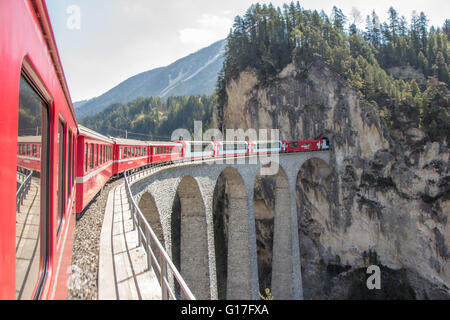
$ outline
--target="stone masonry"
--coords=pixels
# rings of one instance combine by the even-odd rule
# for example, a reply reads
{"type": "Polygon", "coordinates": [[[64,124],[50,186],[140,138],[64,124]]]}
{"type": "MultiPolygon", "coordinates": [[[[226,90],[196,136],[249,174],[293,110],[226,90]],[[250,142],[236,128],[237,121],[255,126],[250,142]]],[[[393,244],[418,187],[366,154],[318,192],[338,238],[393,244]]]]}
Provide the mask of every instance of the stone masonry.
{"type": "Polygon", "coordinates": [[[329,163],[330,152],[306,152],[271,156],[184,164],[158,172],[135,182],[130,186],[138,204],[144,195],[149,194],[154,201],[153,209],[159,214],[162,230],[163,242],[170,256],[172,251],[172,210],[177,192],[181,203],[181,242],[180,246],[181,260],[181,274],[197,299],[218,299],[213,213],[213,196],[219,175],[225,176],[230,190],[229,200],[230,212],[227,261],[228,266],[227,277],[227,299],[248,300],[257,300],[259,291],[254,209],[254,192],[255,180],[263,168],[279,164],[279,170],[276,174],[275,221],[272,274],[272,293],[276,299],[303,299],[303,294],[299,245],[296,195],[296,184],[298,173],[305,163],[312,159],[323,160],[323,170],[320,174],[330,174],[329,163]]]}

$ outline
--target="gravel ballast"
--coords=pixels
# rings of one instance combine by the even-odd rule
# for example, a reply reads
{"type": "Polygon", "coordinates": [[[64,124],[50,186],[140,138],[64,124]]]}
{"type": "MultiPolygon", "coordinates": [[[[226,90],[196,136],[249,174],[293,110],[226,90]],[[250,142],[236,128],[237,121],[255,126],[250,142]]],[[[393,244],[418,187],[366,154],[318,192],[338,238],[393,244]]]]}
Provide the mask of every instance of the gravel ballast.
{"type": "Polygon", "coordinates": [[[91,204],[81,219],[76,224],[73,248],[71,274],[69,282],[68,300],[98,300],[98,274],[99,262],[100,238],[105,211],[106,204],[109,192],[124,182],[123,178],[105,185],[104,189],[91,204]]]}

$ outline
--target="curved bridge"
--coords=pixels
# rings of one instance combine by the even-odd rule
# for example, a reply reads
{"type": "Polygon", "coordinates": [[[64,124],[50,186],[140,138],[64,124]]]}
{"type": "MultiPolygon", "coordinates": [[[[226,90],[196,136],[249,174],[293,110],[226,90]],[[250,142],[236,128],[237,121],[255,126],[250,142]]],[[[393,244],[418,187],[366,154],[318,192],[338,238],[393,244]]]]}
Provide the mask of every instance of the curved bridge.
{"type": "Polygon", "coordinates": [[[225,255],[226,265],[226,300],[259,300],[259,290],[254,205],[254,193],[255,181],[268,166],[280,166],[275,175],[275,206],[272,275],[272,294],[277,299],[303,299],[297,216],[296,187],[298,173],[306,162],[313,159],[320,160],[317,173],[324,177],[331,173],[329,166],[330,152],[307,152],[305,153],[279,154],[275,160],[268,157],[253,159],[247,158],[243,161],[234,160],[232,164],[215,161],[181,164],[166,170],[162,170],[131,184],[131,191],[145,216],[167,250],[171,255],[173,243],[174,220],[179,219],[179,232],[180,272],[197,299],[218,299],[218,273],[216,269],[219,255],[225,255]],[[221,251],[216,249],[215,240],[219,231],[215,225],[213,206],[215,189],[220,176],[226,179],[229,213],[227,220],[227,244],[221,251]],[[179,200],[181,217],[174,217],[174,207],[179,200]]]}

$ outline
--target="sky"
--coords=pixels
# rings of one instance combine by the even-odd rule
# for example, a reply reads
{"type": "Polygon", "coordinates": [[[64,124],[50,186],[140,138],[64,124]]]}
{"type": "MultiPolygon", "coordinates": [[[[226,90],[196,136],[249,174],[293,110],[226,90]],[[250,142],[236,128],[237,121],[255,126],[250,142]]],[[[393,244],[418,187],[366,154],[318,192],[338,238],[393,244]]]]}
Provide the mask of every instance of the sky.
{"type": "MultiPolygon", "coordinates": [[[[166,66],[219,40],[226,38],[237,15],[243,15],[254,1],[250,0],[165,0],[161,1],[151,0],[46,0],[65,74],[73,102],[88,99],[101,95],[131,76],[159,67],[166,66]]],[[[450,0],[378,0],[374,1],[336,0],[332,1],[320,0],[304,0],[299,2],[304,9],[323,11],[329,15],[334,5],[341,9],[350,19],[353,7],[357,9],[363,17],[360,27],[364,28],[365,17],[375,10],[382,21],[387,20],[387,11],[391,5],[409,21],[413,11],[423,11],[430,20],[430,25],[442,27],[450,11],[450,0]]],[[[276,6],[280,6],[291,1],[260,1],[259,3],[272,3],[276,6]]]]}

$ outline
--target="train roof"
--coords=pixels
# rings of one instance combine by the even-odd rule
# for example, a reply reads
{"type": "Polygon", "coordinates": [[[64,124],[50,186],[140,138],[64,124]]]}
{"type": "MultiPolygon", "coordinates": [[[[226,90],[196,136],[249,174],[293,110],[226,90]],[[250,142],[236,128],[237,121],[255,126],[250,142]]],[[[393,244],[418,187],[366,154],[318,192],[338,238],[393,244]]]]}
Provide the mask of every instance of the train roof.
{"type": "Polygon", "coordinates": [[[42,139],[42,137],[40,136],[19,136],[18,138],[18,142],[21,143],[41,143],[42,139]]]}
{"type": "Polygon", "coordinates": [[[149,142],[137,140],[129,139],[116,138],[112,138],[115,143],[119,145],[123,145],[128,146],[128,145],[135,146],[148,146],[149,144],[149,142]]]}
{"type": "Polygon", "coordinates": [[[192,143],[196,144],[201,143],[214,143],[214,141],[192,141],[184,140],[186,141],[181,141],[176,143],[192,143]]]}
{"type": "Polygon", "coordinates": [[[96,139],[101,140],[108,143],[114,143],[113,139],[112,139],[97,132],[81,125],[78,126],[80,134],[83,135],[96,139]]]}
{"type": "Polygon", "coordinates": [[[147,143],[151,146],[179,146],[182,144],[179,142],[160,142],[154,141],[150,141],[147,143]]]}

